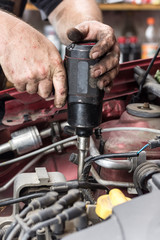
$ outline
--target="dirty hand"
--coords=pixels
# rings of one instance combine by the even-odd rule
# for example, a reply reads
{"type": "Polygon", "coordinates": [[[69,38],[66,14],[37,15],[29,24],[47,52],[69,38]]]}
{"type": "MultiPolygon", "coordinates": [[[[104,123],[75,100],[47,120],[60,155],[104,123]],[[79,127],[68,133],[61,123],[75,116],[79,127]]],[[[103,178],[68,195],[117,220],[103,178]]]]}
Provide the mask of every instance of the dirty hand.
{"type": "Polygon", "coordinates": [[[119,46],[116,40],[113,29],[109,26],[97,21],[85,21],[74,28],[70,29],[67,31],[67,35],[70,40],[75,42],[82,41],[88,41],[88,40],[97,42],[93,47],[90,52],[90,58],[92,59],[101,58],[101,59],[98,63],[91,67],[90,71],[91,77],[95,78],[99,78],[97,84],[100,89],[104,89],[108,93],[111,89],[112,85],[112,81],[116,76],[118,74],[119,68],[119,54],[120,56],[119,46]]]}
{"type": "Polygon", "coordinates": [[[67,89],[66,84],[66,76],[64,66],[60,55],[58,51],[54,45],[44,36],[36,30],[27,24],[21,21],[13,28],[14,32],[11,31],[11,36],[5,40],[5,47],[3,52],[0,58],[0,63],[5,74],[8,80],[14,84],[15,88],[19,91],[26,91],[31,94],[38,93],[41,97],[46,98],[52,93],[53,84],[55,89],[55,98],[54,102],[56,107],[62,107],[65,102],[67,89]]]}

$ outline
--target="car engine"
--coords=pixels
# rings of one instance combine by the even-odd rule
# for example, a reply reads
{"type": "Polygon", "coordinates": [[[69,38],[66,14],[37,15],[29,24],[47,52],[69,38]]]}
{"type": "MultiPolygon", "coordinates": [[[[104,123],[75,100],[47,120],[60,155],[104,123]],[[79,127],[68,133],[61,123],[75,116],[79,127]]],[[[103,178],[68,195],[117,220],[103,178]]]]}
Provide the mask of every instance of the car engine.
{"type": "Polygon", "coordinates": [[[93,129],[92,134],[86,135],[89,139],[89,145],[85,141],[79,142],[76,129],[68,124],[68,108],[66,104],[61,110],[54,107],[54,95],[45,100],[36,94],[30,95],[26,93],[18,92],[13,88],[4,90],[0,92],[0,198],[0,239],[5,240],[19,239],[24,240],[30,239],[41,240],[61,239],[68,240],[76,239],[93,240],[107,240],[158,239],[160,234],[159,219],[160,210],[159,206],[160,186],[160,87],[154,76],[160,65],[160,57],[157,57],[146,79],[139,99],[137,98],[143,77],[152,59],[140,60],[121,64],[119,73],[109,94],[105,94],[103,99],[101,124],[93,129]],[[83,151],[84,160],[81,177],[78,171],[80,150],[83,151]]]}

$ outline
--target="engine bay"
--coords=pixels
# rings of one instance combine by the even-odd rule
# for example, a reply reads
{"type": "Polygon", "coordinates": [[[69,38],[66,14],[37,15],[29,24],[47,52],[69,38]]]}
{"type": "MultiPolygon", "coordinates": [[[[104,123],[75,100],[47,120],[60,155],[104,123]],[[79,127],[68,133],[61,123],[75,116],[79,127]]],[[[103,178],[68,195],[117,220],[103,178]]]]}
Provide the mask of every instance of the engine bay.
{"type": "Polygon", "coordinates": [[[79,153],[77,148],[78,140],[75,129],[67,123],[67,105],[60,109],[56,109],[53,103],[54,95],[46,100],[43,99],[36,94],[21,93],[12,88],[0,92],[0,183],[0,239],[4,240],[19,239],[23,240],[32,239],[41,240],[62,239],[66,240],[79,239],[93,240],[102,239],[126,240],[139,239],[158,239],[160,232],[159,223],[160,171],[160,90],[159,84],[153,77],[160,65],[160,57],[157,57],[143,87],[143,93],[138,103],[133,101],[139,89],[139,85],[151,60],[152,59],[140,60],[121,64],[119,73],[109,94],[105,94],[103,100],[101,124],[95,128],[89,142],[88,150],[85,154],[84,166],[81,178],[78,177],[78,161],[79,153]]]}

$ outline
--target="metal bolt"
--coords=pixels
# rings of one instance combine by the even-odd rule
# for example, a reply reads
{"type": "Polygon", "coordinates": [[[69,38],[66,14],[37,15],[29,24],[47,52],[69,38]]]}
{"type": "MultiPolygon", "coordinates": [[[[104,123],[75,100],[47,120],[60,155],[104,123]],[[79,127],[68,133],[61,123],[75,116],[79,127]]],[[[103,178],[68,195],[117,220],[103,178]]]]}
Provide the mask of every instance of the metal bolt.
{"type": "Polygon", "coordinates": [[[144,102],[143,107],[145,109],[150,109],[150,106],[148,102],[144,102]]]}

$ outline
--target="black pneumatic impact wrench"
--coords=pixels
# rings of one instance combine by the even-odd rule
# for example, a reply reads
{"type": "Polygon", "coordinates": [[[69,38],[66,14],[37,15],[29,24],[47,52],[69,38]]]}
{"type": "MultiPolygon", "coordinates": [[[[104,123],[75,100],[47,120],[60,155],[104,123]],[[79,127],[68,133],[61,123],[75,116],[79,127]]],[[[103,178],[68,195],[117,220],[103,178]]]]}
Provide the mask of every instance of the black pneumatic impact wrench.
{"type": "Polygon", "coordinates": [[[67,74],[68,88],[68,122],[70,126],[75,128],[78,136],[79,162],[78,160],[78,176],[80,179],[83,169],[84,159],[89,148],[89,139],[92,134],[94,128],[98,126],[101,122],[102,108],[102,102],[104,94],[104,91],[99,89],[97,86],[97,79],[90,77],[90,66],[94,65],[100,60],[94,60],[89,58],[89,53],[91,49],[95,43],[85,42],[87,43],[73,43],[67,47],[66,46],[65,65],[67,74]]]}

